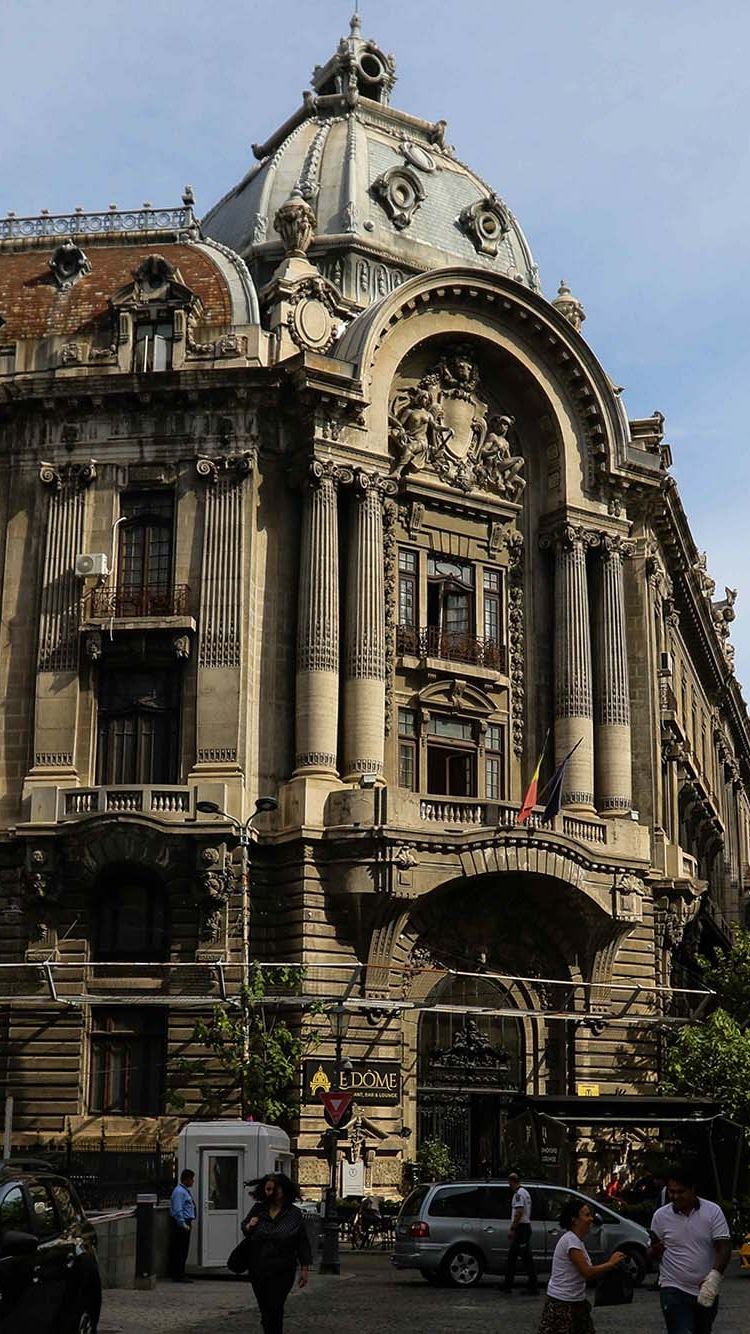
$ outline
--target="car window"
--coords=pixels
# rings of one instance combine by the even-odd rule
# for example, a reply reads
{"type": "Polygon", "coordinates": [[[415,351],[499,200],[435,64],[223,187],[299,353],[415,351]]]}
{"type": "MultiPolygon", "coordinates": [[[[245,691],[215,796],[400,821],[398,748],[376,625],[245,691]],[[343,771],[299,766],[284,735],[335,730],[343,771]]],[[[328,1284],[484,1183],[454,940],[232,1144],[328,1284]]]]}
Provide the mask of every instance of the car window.
{"type": "Polygon", "coordinates": [[[0,1203],[0,1233],[9,1230],[30,1231],[30,1224],[26,1202],[20,1187],[14,1186],[7,1191],[0,1203]]]}
{"type": "Polygon", "coordinates": [[[40,1238],[45,1239],[58,1235],[60,1229],[52,1200],[47,1187],[39,1182],[28,1187],[31,1204],[34,1230],[40,1238]]]}
{"type": "Polygon", "coordinates": [[[511,1200],[512,1194],[509,1187],[490,1186],[484,1189],[483,1208],[480,1216],[490,1219],[502,1220],[510,1222],[511,1212],[511,1200]]]}
{"type": "Polygon", "coordinates": [[[430,1186],[421,1186],[414,1189],[407,1197],[402,1206],[400,1212],[403,1217],[418,1215],[422,1205],[429,1191],[430,1186]]]}
{"type": "Polygon", "coordinates": [[[485,1187],[467,1187],[465,1188],[444,1189],[438,1190],[430,1203],[428,1210],[428,1214],[435,1217],[464,1218],[472,1218],[483,1217],[485,1187]]]}
{"type": "Polygon", "coordinates": [[[80,1221],[80,1214],[71,1196],[69,1189],[61,1183],[56,1182],[50,1184],[50,1189],[63,1225],[67,1229],[76,1227],[80,1221]]]}

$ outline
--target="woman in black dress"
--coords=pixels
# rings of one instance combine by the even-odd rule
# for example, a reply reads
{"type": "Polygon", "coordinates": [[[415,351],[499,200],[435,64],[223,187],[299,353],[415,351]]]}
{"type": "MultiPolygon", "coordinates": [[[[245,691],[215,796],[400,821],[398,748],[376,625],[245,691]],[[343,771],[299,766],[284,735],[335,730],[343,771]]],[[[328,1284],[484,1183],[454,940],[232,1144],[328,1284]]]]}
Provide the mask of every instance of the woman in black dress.
{"type": "Polygon", "coordinates": [[[301,1211],[294,1206],[295,1191],[291,1180],[282,1173],[268,1174],[259,1182],[255,1192],[256,1202],[242,1224],[242,1232],[250,1241],[250,1278],[260,1312],[263,1334],[283,1334],[283,1316],[285,1302],[293,1285],[298,1263],[300,1267],[299,1287],[304,1287],[308,1281],[312,1254],[301,1211]]]}

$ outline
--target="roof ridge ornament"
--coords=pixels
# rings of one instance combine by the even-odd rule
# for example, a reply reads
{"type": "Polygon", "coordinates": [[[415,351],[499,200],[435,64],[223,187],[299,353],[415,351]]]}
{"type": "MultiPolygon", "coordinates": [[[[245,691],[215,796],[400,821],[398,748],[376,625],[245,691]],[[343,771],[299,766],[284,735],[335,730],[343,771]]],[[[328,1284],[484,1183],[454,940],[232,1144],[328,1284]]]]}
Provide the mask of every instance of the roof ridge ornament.
{"type": "Polygon", "coordinates": [[[384,52],[376,42],[362,37],[361,15],[355,10],[350,21],[350,34],[341,38],[335,53],[324,65],[315,67],[312,79],[313,90],[319,95],[337,94],[346,98],[351,106],[362,96],[388,106],[391,91],[396,81],[395,57],[384,52]]]}

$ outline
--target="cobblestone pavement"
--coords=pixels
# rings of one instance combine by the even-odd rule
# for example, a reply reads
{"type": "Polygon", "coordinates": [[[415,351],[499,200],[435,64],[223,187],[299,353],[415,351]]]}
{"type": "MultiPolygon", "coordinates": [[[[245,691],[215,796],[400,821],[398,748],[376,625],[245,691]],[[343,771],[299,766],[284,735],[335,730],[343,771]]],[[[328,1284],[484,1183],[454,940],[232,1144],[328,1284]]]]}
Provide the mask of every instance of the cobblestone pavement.
{"type": "MultiPolygon", "coordinates": [[[[429,1287],[419,1276],[394,1271],[383,1254],[359,1255],[344,1254],[340,1277],[314,1275],[306,1291],[294,1290],[287,1305],[286,1334],[398,1334],[498,1334],[503,1328],[510,1334],[537,1334],[542,1298],[530,1298],[518,1291],[508,1298],[499,1292],[496,1281],[484,1280],[477,1289],[466,1292],[429,1287]]],[[[260,1326],[251,1290],[244,1281],[197,1280],[191,1285],[160,1284],[153,1292],[110,1290],[105,1295],[99,1334],[237,1334],[257,1334],[260,1326]]],[[[597,1334],[665,1334],[656,1293],[639,1290],[631,1307],[605,1309],[595,1313],[597,1334]]],[[[736,1258],[722,1289],[721,1310],[713,1334],[747,1334],[750,1329],[750,1273],[740,1273],[736,1258]]]]}

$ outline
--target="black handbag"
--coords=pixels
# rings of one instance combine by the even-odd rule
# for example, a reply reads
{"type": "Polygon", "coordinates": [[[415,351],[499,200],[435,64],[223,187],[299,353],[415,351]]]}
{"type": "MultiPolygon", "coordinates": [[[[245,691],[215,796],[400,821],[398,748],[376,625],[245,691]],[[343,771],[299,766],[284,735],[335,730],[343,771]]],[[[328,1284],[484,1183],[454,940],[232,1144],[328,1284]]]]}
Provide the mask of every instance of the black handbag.
{"type": "Polygon", "coordinates": [[[226,1263],[228,1269],[233,1273],[239,1275],[251,1269],[252,1259],[252,1246],[250,1238],[244,1237],[235,1247],[229,1256],[226,1263]]]}
{"type": "Polygon", "coordinates": [[[596,1282],[594,1303],[595,1307],[614,1306],[632,1303],[634,1290],[634,1286],[631,1276],[622,1263],[599,1277],[596,1282]]]}

